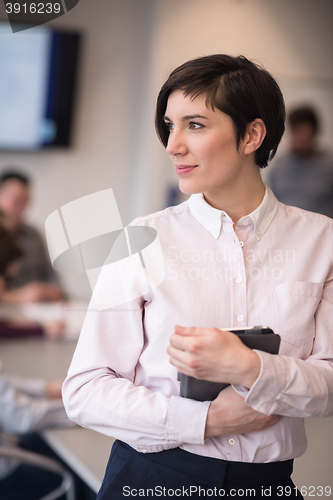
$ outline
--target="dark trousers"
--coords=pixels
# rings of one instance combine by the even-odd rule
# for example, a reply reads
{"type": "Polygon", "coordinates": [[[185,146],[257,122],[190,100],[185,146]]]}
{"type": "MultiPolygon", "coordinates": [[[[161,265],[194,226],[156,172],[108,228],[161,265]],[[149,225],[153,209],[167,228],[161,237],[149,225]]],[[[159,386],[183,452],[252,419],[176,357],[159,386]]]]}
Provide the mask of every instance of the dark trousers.
{"type": "Polygon", "coordinates": [[[168,498],[173,497],[199,499],[212,498],[224,498],[242,499],[246,498],[275,500],[296,498],[303,499],[290,478],[293,468],[293,460],[281,462],[261,464],[251,463],[231,462],[193,454],[177,448],[156,453],[140,453],[121,441],[115,441],[110,456],[102,486],[96,500],[114,500],[137,497],[160,498],[168,498]]]}

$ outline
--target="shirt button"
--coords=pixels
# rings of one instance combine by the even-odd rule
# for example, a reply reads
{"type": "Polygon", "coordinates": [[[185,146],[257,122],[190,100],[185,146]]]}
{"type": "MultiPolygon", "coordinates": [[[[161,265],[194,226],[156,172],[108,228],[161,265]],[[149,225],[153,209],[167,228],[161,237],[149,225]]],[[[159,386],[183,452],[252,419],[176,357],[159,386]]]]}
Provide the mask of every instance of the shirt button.
{"type": "Polygon", "coordinates": [[[259,399],[257,398],[256,397],[253,401],[254,404],[258,404],[259,403],[259,399]]]}
{"type": "Polygon", "coordinates": [[[239,315],[237,318],[237,320],[240,322],[244,320],[242,319],[244,319],[242,315],[239,315]]]}
{"type": "Polygon", "coordinates": [[[245,246],[244,245],[244,242],[242,241],[239,242],[241,247],[245,246]]]}
{"type": "Polygon", "coordinates": [[[232,437],[230,440],[229,438],[229,443],[230,445],[234,445],[235,443],[235,441],[232,437]]]}
{"type": "Polygon", "coordinates": [[[242,278],[237,278],[236,282],[239,284],[242,283],[243,279],[242,281],[242,278]]]}

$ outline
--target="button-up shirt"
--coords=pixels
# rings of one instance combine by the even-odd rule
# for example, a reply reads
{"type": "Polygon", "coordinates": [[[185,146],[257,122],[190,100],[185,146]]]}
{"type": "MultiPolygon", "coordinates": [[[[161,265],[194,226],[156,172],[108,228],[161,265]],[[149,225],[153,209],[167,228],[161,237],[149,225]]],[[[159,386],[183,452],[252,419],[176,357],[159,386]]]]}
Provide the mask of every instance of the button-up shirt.
{"type": "MultiPolygon", "coordinates": [[[[70,417],[82,425],[122,440],[141,452],[155,452],[179,446],[192,453],[234,461],[253,462],[270,462],[288,459],[302,455],[307,447],[303,418],[309,416],[323,417],[333,414],[333,273],[332,263],[333,243],[333,221],[327,217],[280,204],[268,187],[265,196],[257,209],[234,224],[228,214],[209,206],[201,194],[193,195],[185,203],[133,221],[135,227],[150,227],[157,231],[159,242],[155,248],[163,257],[154,261],[164,263],[163,273],[148,262],[149,252],[145,254],[147,272],[154,286],[133,292],[139,280],[132,283],[129,272],[122,286],[131,288],[131,301],[111,307],[97,307],[98,297],[93,297],[63,390],[65,405],[70,417]],[[270,327],[282,337],[279,356],[257,351],[261,361],[260,375],[249,390],[239,386],[235,388],[252,408],[265,414],[281,414],[277,423],[261,431],[204,439],[205,423],[210,402],[200,402],[180,397],[176,368],[170,364],[166,349],[175,324],[185,326],[229,328],[263,325],[270,327]]],[[[101,287],[103,297],[107,296],[107,287],[101,287]]]]}

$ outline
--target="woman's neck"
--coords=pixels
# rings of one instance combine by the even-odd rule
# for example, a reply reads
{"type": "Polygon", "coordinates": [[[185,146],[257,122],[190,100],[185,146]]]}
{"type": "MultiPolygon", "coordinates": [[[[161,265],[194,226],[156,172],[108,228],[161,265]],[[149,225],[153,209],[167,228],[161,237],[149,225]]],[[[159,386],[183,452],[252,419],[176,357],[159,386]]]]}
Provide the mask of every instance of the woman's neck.
{"type": "Polygon", "coordinates": [[[254,172],[243,180],[238,179],[236,186],[229,186],[224,189],[220,189],[215,192],[203,193],[205,200],[212,206],[217,209],[226,212],[236,225],[239,219],[255,210],[262,202],[265,192],[265,186],[263,182],[258,168],[252,171],[254,172]]]}

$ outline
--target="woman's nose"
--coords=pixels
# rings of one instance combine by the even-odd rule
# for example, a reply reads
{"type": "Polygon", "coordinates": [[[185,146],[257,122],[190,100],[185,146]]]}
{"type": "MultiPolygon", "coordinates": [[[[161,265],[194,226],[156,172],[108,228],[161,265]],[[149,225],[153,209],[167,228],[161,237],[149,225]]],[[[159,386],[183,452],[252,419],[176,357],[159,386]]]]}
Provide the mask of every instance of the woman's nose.
{"type": "Polygon", "coordinates": [[[170,131],[168,141],[166,148],[167,153],[172,156],[173,155],[183,155],[187,153],[187,148],[186,144],[185,139],[181,131],[177,131],[175,128],[174,130],[170,131]]]}

